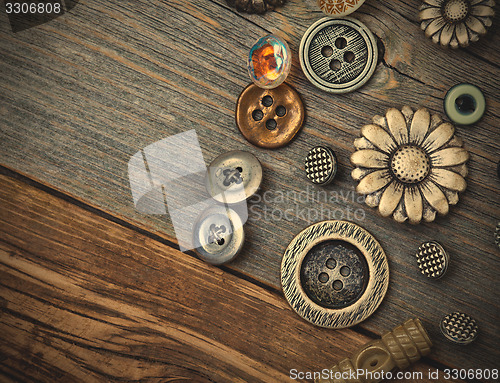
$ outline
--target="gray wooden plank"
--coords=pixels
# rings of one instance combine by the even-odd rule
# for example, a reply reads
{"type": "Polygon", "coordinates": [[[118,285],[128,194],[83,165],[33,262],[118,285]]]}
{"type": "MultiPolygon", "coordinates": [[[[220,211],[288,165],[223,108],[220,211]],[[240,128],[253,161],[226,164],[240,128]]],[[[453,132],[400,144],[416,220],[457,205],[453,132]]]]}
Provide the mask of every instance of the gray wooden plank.
{"type": "Polygon", "coordinates": [[[317,90],[303,76],[296,56],[301,37],[308,26],[322,15],[313,2],[290,1],[285,7],[262,16],[236,14],[222,1],[174,1],[84,1],[67,14],[47,24],[15,34],[10,31],[5,14],[0,15],[0,137],[2,144],[0,162],[54,187],[172,240],[175,236],[169,218],[139,214],[133,207],[127,175],[127,161],[136,151],[164,137],[196,128],[206,163],[228,149],[250,150],[263,162],[265,179],[260,196],[287,194],[289,198],[252,204],[245,249],[230,267],[278,289],[281,255],[292,237],[311,222],[326,218],[327,214],[308,218],[299,213],[304,209],[337,212],[336,218],[348,218],[348,211],[358,211],[358,216],[350,218],[372,232],[387,252],[391,269],[391,283],[388,295],[379,310],[361,326],[377,333],[393,327],[410,315],[420,315],[436,340],[435,358],[445,363],[469,368],[490,367],[498,361],[498,293],[498,253],[491,236],[500,216],[496,170],[500,138],[498,127],[499,86],[498,15],[490,33],[469,49],[455,51],[443,50],[424,37],[416,20],[419,1],[367,2],[354,16],[366,23],[379,38],[386,50],[373,78],[360,91],[336,97],[317,90]],[[414,227],[378,217],[375,211],[365,206],[354,192],[355,182],[351,179],[349,158],[360,127],[391,106],[424,105],[434,112],[442,113],[442,98],[449,87],[464,80],[476,83],[484,90],[490,108],[478,126],[457,129],[471,153],[467,191],[447,217],[414,227]],[[245,142],[233,122],[236,98],[249,81],[244,60],[254,40],[268,32],[279,32],[286,37],[295,56],[289,81],[301,94],[307,109],[306,126],[291,145],[275,151],[260,150],[245,142]],[[317,193],[321,189],[310,185],[304,176],[302,160],[310,147],[320,143],[331,145],[337,153],[341,170],[334,184],[325,189],[335,201],[304,200],[302,192],[317,193]],[[483,333],[476,344],[463,350],[447,345],[436,332],[440,318],[454,309],[477,315],[483,333]],[[413,255],[420,243],[431,238],[440,241],[452,255],[452,266],[446,278],[436,283],[425,280],[417,270],[413,255]],[[267,209],[291,209],[299,209],[291,221],[256,219],[267,209]]]}

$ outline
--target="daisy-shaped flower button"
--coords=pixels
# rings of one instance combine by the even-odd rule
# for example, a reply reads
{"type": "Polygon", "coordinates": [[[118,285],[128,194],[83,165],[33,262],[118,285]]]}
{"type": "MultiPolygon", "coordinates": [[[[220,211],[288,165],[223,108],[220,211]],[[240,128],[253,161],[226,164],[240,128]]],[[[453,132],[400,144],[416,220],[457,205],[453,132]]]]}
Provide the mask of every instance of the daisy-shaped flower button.
{"type": "Polygon", "coordinates": [[[474,42],[478,40],[480,35],[485,34],[487,30],[492,24],[492,17],[495,15],[493,7],[496,5],[494,0],[424,0],[420,9],[419,18],[421,22],[421,27],[425,32],[426,36],[432,38],[433,42],[439,43],[443,46],[449,46],[453,48],[464,47],[468,46],[470,42],[474,42]]]}
{"type": "Polygon", "coordinates": [[[424,108],[418,110],[414,113],[412,109],[406,106],[400,111],[391,107],[384,116],[375,116],[372,123],[361,128],[361,138],[356,139],[354,143],[357,151],[352,154],[351,161],[356,167],[352,172],[353,179],[359,182],[356,192],[366,195],[365,201],[368,206],[377,207],[380,214],[385,217],[392,215],[397,222],[408,221],[413,224],[418,224],[423,220],[429,222],[433,221],[438,213],[445,216],[448,212],[449,206],[458,203],[458,193],[466,190],[466,183],[464,178],[467,174],[466,162],[470,154],[463,148],[461,139],[455,136],[454,126],[447,122],[443,122],[438,115],[432,115],[424,108]]]}

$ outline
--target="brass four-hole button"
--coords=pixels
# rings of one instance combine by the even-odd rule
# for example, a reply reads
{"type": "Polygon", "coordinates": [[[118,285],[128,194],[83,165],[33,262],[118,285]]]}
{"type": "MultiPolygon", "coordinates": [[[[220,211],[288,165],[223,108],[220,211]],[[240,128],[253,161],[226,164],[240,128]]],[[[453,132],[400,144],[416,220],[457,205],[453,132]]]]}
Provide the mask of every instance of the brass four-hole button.
{"type": "Polygon", "coordinates": [[[305,111],[302,101],[297,91],[287,84],[282,84],[276,88],[272,89],[264,89],[259,87],[254,84],[250,84],[242,92],[237,102],[236,111],[236,122],[240,131],[249,142],[259,147],[271,149],[284,146],[290,142],[300,129],[304,121],[305,111]]]}

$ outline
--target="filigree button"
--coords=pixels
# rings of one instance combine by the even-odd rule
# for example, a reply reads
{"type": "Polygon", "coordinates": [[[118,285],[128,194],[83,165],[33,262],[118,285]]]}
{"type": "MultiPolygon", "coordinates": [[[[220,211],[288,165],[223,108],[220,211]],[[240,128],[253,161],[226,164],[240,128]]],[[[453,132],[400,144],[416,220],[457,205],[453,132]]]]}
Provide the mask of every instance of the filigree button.
{"type": "Polygon", "coordinates": [[[466,162],[470,155],[462,146],[462,141],[454,135],[455,127],[447,122],[443,122],[439,116],[430,114],[425,107],[414,112],[406,106],[401,110],[389,109],[385,117],[375,116],[372,123],[361,128],[361,138],[356,139],[354,143],[357,151],[352,154],[351,161],[356,167],[352,172],[353,179],[360,182],[356,189],[358,193],[367,195],[365,202],[372,207],[378,206],[379,213],[384,217],[391,216],[398,222],[408,221],[413,224],[418,224],[422,219],[428,222],[433,221],[437,213],[444,215],[448,213],[449,206],[458,203],[458,194],[466,189],[465,177],[467,173],[466,162]]]}
{"type": "Polygon", "coordinates": [[[317,0],[318,5],[323,12],[329,16],[334,17],[340,17],[349,15],[355,11],[363,4],[365,0],[317,0]]]}

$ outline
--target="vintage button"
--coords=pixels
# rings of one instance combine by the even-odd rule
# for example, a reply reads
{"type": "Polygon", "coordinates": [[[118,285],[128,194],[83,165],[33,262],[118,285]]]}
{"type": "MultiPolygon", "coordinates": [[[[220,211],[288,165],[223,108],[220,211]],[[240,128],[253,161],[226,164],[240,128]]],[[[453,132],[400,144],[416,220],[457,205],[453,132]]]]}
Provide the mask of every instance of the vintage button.
{"type": "Polygon", "coordinates": [[[340,17],[349,15],[355,11],[363,4],[365,0],[317,0],[318,5],[323,12],[329,16],[334,17],[340,17]]]}
{"type": "Polygon", "coordinates": [[[419,268],[422,274],[433,279],[439,279],[445,274],[449,263],[449,256],[442,246],[438,243],[434,241],[429,241],[420,245],[416,254],[417,262],[419,268]]]}
{"type": "Polygon", "coordinates": [[[292,60],[290,50],[286,41],[275,35],[268,35],[261,38],[254,44],[249,53],[248,62],[248,69],[251,80],[259,87],[269,89],[275,88],[284,82],[290,71],[292,60]]]}
{"type": "Polygon", "coordinates": [[[307,178],[312,182],[319,185],[326,185],[332,182],[337,172],[337,160],[335,154],[331,148],[323,146],[316,146],[309,151],[305,161],[305,169],[307,178]]]}
{"type": "Polygon", "coordinates": [[[374,72],[377,64],[378,56],[377,44],[375,38],[369,29],[360,21],[350,18],[333,19],[329,18],[324,18],[311,25],[302,38],[299,51],[300,64],[304,73],[311,83],[322,90],[334,93],[346,93],[356,90],[367,82],[374,72]]]}
{"type": "Polygon", "coordinates": [[[451,123],[442,121],[438,115],[431,115],[427,109],[421,108],[414,112],[410,107],[405,106],[400,110],[391,107],[383,117],[378,115],[373,117],[373,123],[363,126],[360,132],[362,137],[353,141],[357,151],[352,154],[351,161],[356,167],[351,174],[352,178],[359,182],[356,189],[358,193],[366,195],[365,203],[372,208],[378,206],[379,214],[385,217],[391,216],[398,222],[408,221],[412,224],[417,224],[423,221],[430,222],[434,220],[437,214],[446,215],[449,211],[449,206],[458,203],[458,194],[466,189],[467,162],[469,158],[469,152],[462,147],[462,140],[455,136],[455,128],[451,123]]]}
{"type": "Polygon", "coordinates": [[[438,43],[444,47],[458,48],[468,46],[470,42],[478,41],[479,37],[487,32],[487,28],[492,25],[492,19],[495,14],[494,9],[495,1],[489,0],[423,0],[419,14],[419,19],[421,22],[421,29],[424,30],[427,37],[431,38],[434,43],[438,43]]]}
{"type": "Polygon", "coordinates": [[[244,241],[244,237],[243,222],[237,213],[230,208],[222,206],[213,206],[202,213],[195,224],[193,232],[193,241],[196,251],[201,259],[211,264],[218,265],[228,262],[235,258],[242,248],[244,241]]]}
{"type": "Polygon", "coordinates": [[[455,123],[461,125],[470,125],[479,121],[484,114],[486,107],[485,97],[479,88],[471,84],[466,84],[464,83],[453,86],[447,93],[444,99],[444,110],[449,119],[455,123]]]}
{"type": "Polygon", "coordinates": [[[236,150],[221,154],[210,164],[205,181],[208,193],[216,200],[221,203],[234,204],[241,202],[249,198],[257,192],[262,181],[263,175],[262,167],[258,159],[251,153],[244,151],[236,150]]]}
{"type": "Polygon", "coordinates": [[[271,149],[282,147],[289,143],[302,127],[305,115],[305,109],[299,94],[291,87],[284,83],[273,89],[263,89],[252,83],[244,89],[237,102],[236,111],[236,122],[240,131],[249,142],[259,147],[271,149]]]}
{"type": "Polygon", "coordinates": [[[440,326],[441,331],[446,338],[452,342],[463,345],[469,344],[477,338],[478,334],[478,327],[475,320],[466,314],[458,312],[454,312],[445,316],[442,320],[440,326]]]}
{"type": "Polygon", "coordinates": [[[298,234],[289,244],[284,254],[281,267],[281,282],[286,299],[294,310],[303,318],[321,327],[338,328],[350,327],[366,319],[375,311],[385,296],[389,280],[388,264],[384,251],[372,235],[358,225],[344,221],[323,221],[308,227],[298,234]]]}

